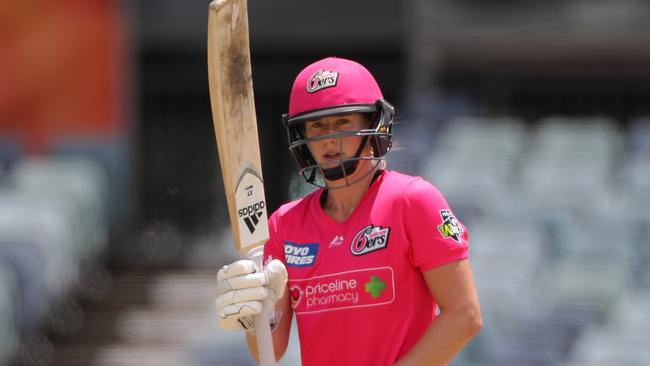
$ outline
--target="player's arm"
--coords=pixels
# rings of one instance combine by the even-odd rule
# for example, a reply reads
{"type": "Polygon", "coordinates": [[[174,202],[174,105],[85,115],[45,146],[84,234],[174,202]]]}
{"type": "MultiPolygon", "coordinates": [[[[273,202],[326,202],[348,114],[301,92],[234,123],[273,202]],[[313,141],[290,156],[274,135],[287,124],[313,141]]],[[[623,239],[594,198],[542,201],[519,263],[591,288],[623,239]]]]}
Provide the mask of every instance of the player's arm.
{"type": "MultiPolygon", "coordinates": [[[[278,316],[273,320],[277,322],[273,327],[272,333],[275,356],[276,360],[280,360],[286,351],[290,334],[292,318],[293,313],[290,304],[289,292],[286,288],[283,295],[275,304],[275,312],[278,316]]],[[[259,361],[256,338],[253,333],[247,331],[246,335],[248,347],[251,354],[255,360],[259,361]]]]}
{"type": "Polygon", "coordinates": [[[420,366],[424,365],[441,366],[447,364],[468,342],[482,327],[480,308],[469,261],[465,259],[440,266],[422,273],[432,295],[437,301],[441,311],[439,316],[432,322],[419,341],[408,354],[398,361],[395,365],[400,366],[416,365],[420,366]]]}

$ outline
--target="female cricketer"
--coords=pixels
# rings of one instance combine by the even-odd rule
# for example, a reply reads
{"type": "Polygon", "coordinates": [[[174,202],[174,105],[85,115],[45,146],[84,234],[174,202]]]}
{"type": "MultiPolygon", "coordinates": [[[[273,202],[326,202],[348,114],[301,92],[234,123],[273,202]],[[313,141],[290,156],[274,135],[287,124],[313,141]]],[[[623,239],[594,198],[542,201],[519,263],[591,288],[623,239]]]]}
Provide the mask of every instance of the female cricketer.
{"type": "Polygon", "coordinates": [[[446,365],[482,327],[480,309],[468,257],[468,230],[456,217],[439,191],[425,180],[386,169],[385,158],[391,147],[391,133],[394,109],[384,98],[372,74],[359,63],[341,58],[326,58],[310,65],[300,72],[292,87],[288,112],[283,119],[289,138],[289,148],[305,179],[319,188],[301,199],[282,205],[269,219],[270,238],[264,248],[265,269],[261,271],[250,261],[243,259],[219,270],[216,303],[219,323],[224,329],[246,329],[250,352],[257,358],[252,315],[259,312],[265,299],[275,302],[276,314],[272,323],[276,359],[282,358],[287,346],[293,313],[297,322],[303,366],[326,365],[446,365]]]}

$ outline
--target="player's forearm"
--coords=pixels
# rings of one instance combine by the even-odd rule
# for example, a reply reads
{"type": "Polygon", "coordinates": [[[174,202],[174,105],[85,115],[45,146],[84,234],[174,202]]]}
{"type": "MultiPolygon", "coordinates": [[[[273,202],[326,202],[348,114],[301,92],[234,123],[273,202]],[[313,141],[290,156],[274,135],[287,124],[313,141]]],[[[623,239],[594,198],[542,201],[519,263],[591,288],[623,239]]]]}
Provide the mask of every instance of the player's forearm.
{"type": "Polygon", "coordinates": [[[395,364],[395,366],[421,366],[425,365],[436,366],[441,366],[446,364],[451,361],[456,354],[468,343],[471,338],[479,332],[482,326],[482,321],[480,315],[480,310],[471,308],[473,309],[452,310],[441,313],[431,324],[418,343],[414,346],[412,350],[395,364]]]}

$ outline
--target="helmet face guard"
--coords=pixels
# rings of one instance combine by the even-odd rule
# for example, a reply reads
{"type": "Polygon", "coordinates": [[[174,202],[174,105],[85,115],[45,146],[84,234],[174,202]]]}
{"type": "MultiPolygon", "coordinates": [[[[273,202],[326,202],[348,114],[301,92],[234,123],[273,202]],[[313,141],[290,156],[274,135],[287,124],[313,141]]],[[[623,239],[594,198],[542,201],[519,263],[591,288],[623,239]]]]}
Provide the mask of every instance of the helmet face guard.
{"type": "Polygon", "coordinates": [[[380,160],[384,160],[391,147],[392,129],[392,124],[394,117],[394,109],[392,105],[383,99],[379,99],[373,104],[361,104],[336,106],[308,112],[291,117],[285,114],[282,119],[288,133],[289,149],[294,159],[300,168],[300,172],[308,183],[321,187],[336,188],[350,185],[366,176],[376,169],[371,169],[366,173],[352,181],[348,178],[355,171],[361,160],[375,161],[374,167],[378,167],[380,160]],[[354,113],[372,114],[369,128],[354,132],[343,132],[308,138],[304,137],[304,122],[327,116],[349,114],[354,113]],[[308,143],[324,139],[336,138],[339,142],[339,149],[342,150],[343,137],[362,136],[363,138],[354,157],[345,159],[341,158],[339,165],[333,168],[325,168],[315,160],[308,143]],[[367,144],[370,146],[370,156],[361,156],[367,144]],[[342,185],[333,186],[326,182],[337,181],[345,179],[342,185]],[[316,182],[318,177],[326,178],[320,182],[316,182]]]}

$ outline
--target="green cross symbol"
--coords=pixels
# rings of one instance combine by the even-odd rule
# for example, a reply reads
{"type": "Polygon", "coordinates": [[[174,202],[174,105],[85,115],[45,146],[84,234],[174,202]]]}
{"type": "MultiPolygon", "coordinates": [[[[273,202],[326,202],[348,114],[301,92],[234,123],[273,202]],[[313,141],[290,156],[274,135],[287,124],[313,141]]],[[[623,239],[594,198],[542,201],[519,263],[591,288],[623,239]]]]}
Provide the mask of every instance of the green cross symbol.
{"type": "Polygon", "coordinates": [[[377,276],[371,276],[370,282],[368,282],[364,284],[364,288],[366,292],[371,293],[372,298],[376,298],[380,297],[382,291],[386,289],[386,285],[385,282],[381,281],[379,277],[377,276]]]}

